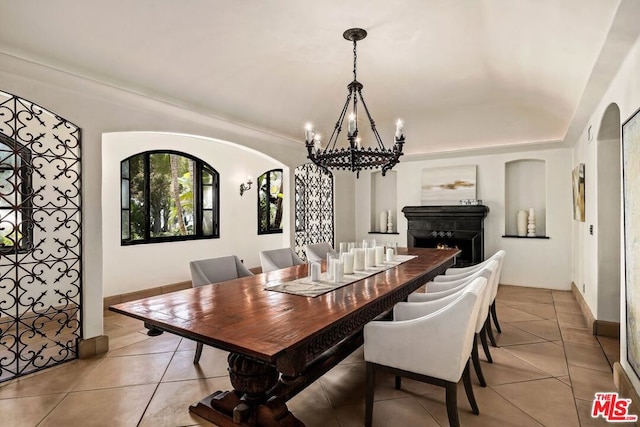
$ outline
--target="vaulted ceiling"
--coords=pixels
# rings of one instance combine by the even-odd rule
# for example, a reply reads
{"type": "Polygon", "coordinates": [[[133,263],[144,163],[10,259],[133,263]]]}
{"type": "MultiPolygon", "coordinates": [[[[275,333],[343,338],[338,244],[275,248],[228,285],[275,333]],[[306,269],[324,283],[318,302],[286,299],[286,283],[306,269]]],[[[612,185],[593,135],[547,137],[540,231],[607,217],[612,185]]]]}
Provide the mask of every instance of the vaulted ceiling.
{"type": "Polygon", "coordinates": [[[63,0],[0,0],[0,52],[12,55],[209,114],[272,132],[303,143],[303,124],[309,121],[326,134],[331,132],[346,97],[346,86],[352,79],[352,44],[342,38],[343,31],[354,26],[366,29],[370,35],[358,44],[358,80],[364,84],[363,93],[383,139],[391,139],[397,117],[405,120],[406,153],[415,154],[531,144],[561,144],[571,130],[587,120],[589,91],[603,90],[612,76],[593,80],[604,50],[610,44],[623,0],[330,0],[316,1],[286,0],[241,1],[203,0],[134,0],[85,1],[63,0]]]}

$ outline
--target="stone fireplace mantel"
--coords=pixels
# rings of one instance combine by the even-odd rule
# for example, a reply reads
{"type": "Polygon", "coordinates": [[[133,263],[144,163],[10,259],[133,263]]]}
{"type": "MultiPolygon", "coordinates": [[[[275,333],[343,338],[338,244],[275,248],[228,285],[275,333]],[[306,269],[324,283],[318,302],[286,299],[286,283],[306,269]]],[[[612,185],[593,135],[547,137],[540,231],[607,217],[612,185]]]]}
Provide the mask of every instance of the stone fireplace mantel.
{"type": "Polygon", "coordinates": [[[407,247],[427,247],[434,248],[440,245],[451,247],[456,247],[462,251],[456,262],[458,267],[473,265],[484,260],[484,230],[483,221],[489,211],[489,207],[482,205],[443,205],[439,206],[406,206],[402,210],[408,222],[407,247]]]}

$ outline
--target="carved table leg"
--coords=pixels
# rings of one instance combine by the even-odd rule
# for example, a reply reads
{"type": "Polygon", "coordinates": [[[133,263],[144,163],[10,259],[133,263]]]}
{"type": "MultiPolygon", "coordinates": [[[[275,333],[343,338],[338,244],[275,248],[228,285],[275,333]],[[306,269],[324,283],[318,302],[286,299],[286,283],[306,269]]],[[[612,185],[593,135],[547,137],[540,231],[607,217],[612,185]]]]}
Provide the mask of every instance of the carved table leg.
{"type": "Polygon", "coordinates": [[[228,357],[230,379],[235,391],[229,392],[217,392],[190,407],[190,411],[221,426],[239,426],[282,427],[305,426],[289,412],[283,400],[276,397],[269,398],[267,392],[275,386],[278,381],[279,374],[274,366],[240,354],[231,353],[228,357]]]}

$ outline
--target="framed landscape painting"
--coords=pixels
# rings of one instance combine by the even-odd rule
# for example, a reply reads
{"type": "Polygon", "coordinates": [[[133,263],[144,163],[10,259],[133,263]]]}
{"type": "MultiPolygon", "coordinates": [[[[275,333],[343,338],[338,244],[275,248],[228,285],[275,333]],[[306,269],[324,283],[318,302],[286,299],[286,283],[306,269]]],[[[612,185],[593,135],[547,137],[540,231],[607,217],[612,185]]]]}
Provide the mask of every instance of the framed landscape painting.
{"type": "Polygon", "coordinates": [[[460,204],[460,200],[476,199],[476,165],[466,165],[464,166],[443,167],[435,168],[426,168],[422,170],[422,178],[421,201],[421,205],[445,205],[460,204]]]}
{"type": "Polygon", "coordinates": [[[634,371],[640,378],[640,256],[640,115],[637,111],[632,117],[623,124],[622,129],[623,173],[624,227],[625,276],[626,320],[626,332],[627,360],[634,371]]]}

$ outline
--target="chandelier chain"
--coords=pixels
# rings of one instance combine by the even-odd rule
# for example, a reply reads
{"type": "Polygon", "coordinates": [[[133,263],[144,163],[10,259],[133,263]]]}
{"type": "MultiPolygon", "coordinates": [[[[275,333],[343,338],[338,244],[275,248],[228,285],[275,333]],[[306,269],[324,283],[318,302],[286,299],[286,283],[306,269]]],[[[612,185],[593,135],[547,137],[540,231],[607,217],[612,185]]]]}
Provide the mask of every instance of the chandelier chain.
{"type": "Polygon", "coordinates": [[[357,42],[354,38],[353,43],[353,58],[354,56],[353,65],[353,69],[354,81],[357,81],[357,76],[356,72],[357,66],[357,52],[356,45],[357,47],[357,42]]]}

